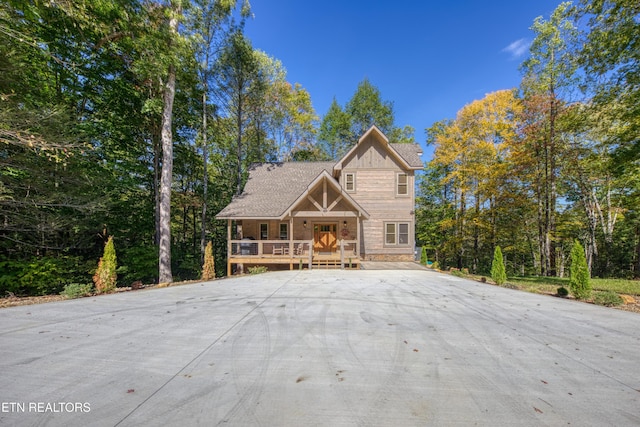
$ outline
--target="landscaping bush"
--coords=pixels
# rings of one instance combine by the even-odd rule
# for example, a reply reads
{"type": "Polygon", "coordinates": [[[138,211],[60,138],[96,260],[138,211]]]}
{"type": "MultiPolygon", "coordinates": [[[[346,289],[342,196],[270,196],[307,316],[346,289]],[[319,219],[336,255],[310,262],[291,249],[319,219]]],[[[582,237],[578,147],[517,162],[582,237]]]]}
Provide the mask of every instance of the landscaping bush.
{"type": "Polygon", "coordinates": [[[110,236],[105,246],[103,257],[100,258],[96,272],[93,277],[95,288],[98,293],[107,293],[112,291],[116,288],[117,275],[116,271],[117,267],[117,260],[113,238],[110,236]]]}
{"type": "Polygon", "coordinates": [[[570,289],[573,296],[577,299],[588,299],[591,295],[592,290],[590,280],[590,276],[587,264],[584,250],[581,244],[576,240],[571,250],[570,281],[570,289]]]}
{"type": "Polygon", "coordinates": [[[213,253],[213,248],[212,243],[213,242],[209,241],[205,249],[203,270],[202,271],[202,280],[210,280],[215,279],[215,263],[213,253]]]}
{"type": "Polygon", "coordinates": [[[74,299],[93,295],[93,284],[85,284],[73,283],[71,284],[65,285],[64,290],[60,294],[70,299],[74,299]]]}
{"type": "Polygon", "coordinates": [[[566,288],[562,286],[557,289],[557,293],[556,294],[561,297],[565,297],[568,296],[569,292],[566,288]]]}
{"type": "Polygon", "coordinates": [[[623,304],[623,299],[616,293],[612,291],[603,291],[599,292],[596,292],[594,296],[594,302],[595,304],[609,307],[614,306],[618,306],[623,304]]]}
{"type": "Polygon", "coordinates": [[[507,277],[506,274],[506,270],[500,246],[496,246],[494,252],[494,256],[491,267],[491,276],[493,280],[498,286],[502,286],[506,281],[507,277]]]}
{"type": "Polygon", "coordinates": [[[248,270],[249,274],[259,274],[264,273],[268,271],[268,268],[265,266],[251,266],[253,267],[249,267],[248,270]]]}

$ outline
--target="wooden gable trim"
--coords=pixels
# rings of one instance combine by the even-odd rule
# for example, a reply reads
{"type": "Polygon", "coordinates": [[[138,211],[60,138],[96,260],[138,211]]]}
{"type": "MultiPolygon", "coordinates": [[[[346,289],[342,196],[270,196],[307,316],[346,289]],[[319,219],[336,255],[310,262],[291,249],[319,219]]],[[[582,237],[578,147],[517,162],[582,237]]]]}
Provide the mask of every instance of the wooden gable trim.
{"type": "Polygon", "coordinates": [[[373,135],[381,144],[401,165],[405,170],[422,169],[413,167],[389,144],[389,140],[383,132],[376,126],[372,125],[359,139],[357,143],[338,161],[334,167],[335,172],[343,169],[343,165],[347,158],[348,158],[358,149],[360,145],[369,135],[373,135]]]}
{"type": "MultiPolygon", "coordinates": [[[[294,213],[295,207],[302,203],[303,201],[308,200],[318,209],[317,214],[323,216],[361,216],[368,219],[370,215],[350,196],[345,191],[334,179],[328,172],[324,171],[310,183],[304,193],[297,198],[285,212],[280,219],[284,219],[287,216],[300,216],[294,213]],[[353,207],[356,212],[336,212],[332,210],[343,200],[347,201],[353,207]],[[323,189],[323,197],[322,204],[315,200],[310,193],[322,182],[323,189]],[[328,206],[328,189],[330,185],[338,193],[338,197],[328,206]]],[[[310,214],[310,212],[305,211],[305,214],[310,214]]]]}

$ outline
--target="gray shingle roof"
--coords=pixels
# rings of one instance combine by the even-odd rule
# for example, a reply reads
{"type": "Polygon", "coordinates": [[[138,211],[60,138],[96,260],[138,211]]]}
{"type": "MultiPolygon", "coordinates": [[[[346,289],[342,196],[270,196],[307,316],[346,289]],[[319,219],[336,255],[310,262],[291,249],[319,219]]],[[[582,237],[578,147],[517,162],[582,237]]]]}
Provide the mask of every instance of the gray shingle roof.
{"type": "Polygon", "coordinates": [[[420,168],[425,167],[420,157],[422,153],[422,149],[419,145],[415,144],[401,143],[393,143],[389,145],[413,168],[420,168]]]}
{"type": "Polygon", "coordinates": [[[241,218],[280,218],[291,205],[307,188],[309,184],[325,170],[332,176],[334,162],[286,162],[284,163],[266,163],[254,164],[250,169],[250,175],[243,192],[240,196],[234,196],[233,201],[215,216],[220,219],[241,218]]]}

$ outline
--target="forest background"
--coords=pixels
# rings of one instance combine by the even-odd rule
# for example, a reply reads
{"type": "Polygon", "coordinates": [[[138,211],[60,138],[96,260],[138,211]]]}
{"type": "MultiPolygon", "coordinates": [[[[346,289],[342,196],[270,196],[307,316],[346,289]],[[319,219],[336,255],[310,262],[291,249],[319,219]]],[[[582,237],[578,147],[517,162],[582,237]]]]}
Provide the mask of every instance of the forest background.
{"type": "MultiPolygon", "coordinates": [[[[118,284],[167,282],[200,278],[206,243],[212,242],[218,276],[226,271],[226,226],[213,218],[242,189],[252,162],[329,160],[339,158],[374,123],[394,142],[416,142],[412,126],[395,124],[392,102],[384,100],[375,85],[364,79],[344,107],[335,100],[323,118],[316,116],[310,95],[301,84],[288,82],[284,64],[253,47],[242,29],[252,10],[247,0],[126,0],[3,1],[0,6],[0,293],[21,295],[59,293],[68,284],[90,282],[110,235],[117,250],[118,284]]],[[[462,108],[455,118],[444,119],[426,128],[426,140],[435,151],[420,177],[416,210],[416,240],[441,268],[456,267],[487,274],[496,247],[501,246],[509,275],[564,276],[574,240],[582,241],[592,276],[632,278],[640,274],[639,160],[640,90],[640,6],[629,0],[586,0],[575,4],[563,3],[547,18],[536,18],[531,28],[535,37],[523,66],[521,87],[492,93],[462,108]]]]}

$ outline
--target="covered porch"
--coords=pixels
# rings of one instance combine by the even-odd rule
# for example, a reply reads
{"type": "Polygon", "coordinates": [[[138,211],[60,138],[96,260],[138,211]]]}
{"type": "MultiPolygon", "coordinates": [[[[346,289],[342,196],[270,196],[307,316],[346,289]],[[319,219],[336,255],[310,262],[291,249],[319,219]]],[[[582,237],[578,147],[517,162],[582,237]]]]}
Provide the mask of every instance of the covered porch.
{"type": "Polygon", "coordinates": [[[228,275],[242,271],[251,266],[262,266],[293,269],[334,268],[359,268],[360,259],[357,241],[342,239],[336,242],[335,249],[330,251],[321,250],[313,240],[257,240],[244,238],[239,240],[229,240],[228,275]]]}

